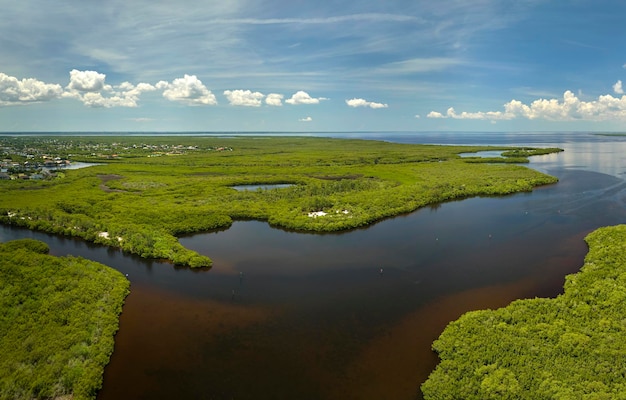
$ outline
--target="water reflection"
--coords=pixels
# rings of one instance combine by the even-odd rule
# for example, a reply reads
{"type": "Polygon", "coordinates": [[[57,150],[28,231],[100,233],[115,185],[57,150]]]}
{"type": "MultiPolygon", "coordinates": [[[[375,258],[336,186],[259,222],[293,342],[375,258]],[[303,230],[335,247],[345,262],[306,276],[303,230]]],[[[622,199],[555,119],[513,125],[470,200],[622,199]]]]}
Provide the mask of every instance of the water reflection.
{"type": "MultiPolygon", "coordinates": [[[[180,238],[182,244],[214,258],[213,269],[193,270],[142,259],[80,241],[5,227],[0,228],[0,241],[23,236],[48,241],[55,255],[74,254],[101,261],[129,275],[132,289],[124,308],[114,354],[105,372],[104,386],[98,399],[152,398],[268,399],[285,398],[312,399],[413,399],[438,360],[429,347],[447,323],[470,309],[500,307],[517,298],[558,295],[566,274],[579,270],[587,249],[582,238],[598,227],[626,221],[623,142],[594,137],[585,142],[545,135],[529,135],[535,140],[520,144],[564,147],[566,152],[532,158],[530,166],[557,175],[561,182],[526,193],[498,198],[476,198],[441,204],[344,234],[298,234],[270,228],[266,223],[255,221],[235,222],[229,230],[180,238]],[[586,154],[596,146],[599,154],[586,154]]],[[[446,141],[486,141],[491,137],[469,136],[446,137],[446,141]]],[[[516,138],[506,136],[499,142],[478,144],[508,145],[516,138]]],[[[400,135],[403,140],[421,139],[400,135]]]]}

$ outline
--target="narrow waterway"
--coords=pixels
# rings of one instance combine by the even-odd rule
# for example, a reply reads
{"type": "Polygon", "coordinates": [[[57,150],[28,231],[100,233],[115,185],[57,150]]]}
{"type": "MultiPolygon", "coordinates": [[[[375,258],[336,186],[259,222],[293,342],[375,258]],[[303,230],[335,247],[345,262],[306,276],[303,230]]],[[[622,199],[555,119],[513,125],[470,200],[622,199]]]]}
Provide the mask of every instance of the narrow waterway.
{"type": "MultiPolygon", "coordinates": [[[[559,295],[566,275],[578,271],[588,250],[582,238],[597,227],[626,222],[624,170],[625,142],[618,139],[578,138],[560,141],[542,136],[537,144],[560,144],[567,152],[536,158],[530,166],[558,176],[561,182],[526,193],[497,198],[475,198],[441,204],[381,222],[367,228],[340,234],[300,234],[274,229],[259,221],[235,222],[229,230],[180,238],[182,244],[214,259],[213,269],[197,271],[145,260],[75,240],[0,226],[0,241],[29,236],[48,242],[56,255],[73,254],[100,261],[129,275],[132,289],[123,310],[115,351],[106,370],[100,399],[383,399],[419,399],[419,386],[438,362],[430,346],[448,322],[469,310],[500,307],[517,298],[559,295]]],[[[447,138],[441,143],[478,144],[494,137],[488,136],[447,138]]],[[[406,135],[396,140],[427,142],[428,138],[406,135]]]]}

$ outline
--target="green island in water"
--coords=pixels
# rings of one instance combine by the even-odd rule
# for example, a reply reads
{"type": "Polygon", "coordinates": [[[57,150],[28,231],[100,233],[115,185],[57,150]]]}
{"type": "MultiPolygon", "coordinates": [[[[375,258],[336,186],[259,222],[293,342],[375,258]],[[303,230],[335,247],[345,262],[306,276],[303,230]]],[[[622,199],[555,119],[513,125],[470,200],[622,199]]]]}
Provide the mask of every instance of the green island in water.
{"type": "MultiPolygon", "coordinates": [[[[527,162],[528,157],[562,150],[471,146],[414,145],[362,140],[292,137],[188,137],[35,136],[0,138],[5,168],[0,180],[0,223],[74,237],[120,249],[147,258],[156,258],[191,267],[210,267],[211,259],[181,246],[178,235],[228,228],[235,219],[257,219],[288,230],[323,232],[353,229],[439,202],[476,196],[506,195],[557,182],[556,178],[516,164],[527,162]],[[502,150],[501,158],[459,157],[460,153],[502,150]],[[89,168],[71,169],[67,166],[79,162],[96,163],[89,168]],[[259,185],[251,190],[240,190],[239,185],[259,185]]],[[[568,399],[573,398],[606,399],[626,398],[623,372],[614,366],[624,364],[626,284],[625,258],[626,226],[600,229],[587,237],[590,249],[582,272],[567,277],[564,294],[554,299],[519,300],[502,309],[470,312],[449,325],[433,346],[443,360],[422,387],[425,399],[568,399]]],[[[119,314],[130,284],[122,275],[109,267],[79,258],[49,256],[47,245],[33,240],[21,240],[0,244],[0,316],[0,399],[65,398],[94,398],[102,383],[102,372],[111,355],[119,314]]]]}

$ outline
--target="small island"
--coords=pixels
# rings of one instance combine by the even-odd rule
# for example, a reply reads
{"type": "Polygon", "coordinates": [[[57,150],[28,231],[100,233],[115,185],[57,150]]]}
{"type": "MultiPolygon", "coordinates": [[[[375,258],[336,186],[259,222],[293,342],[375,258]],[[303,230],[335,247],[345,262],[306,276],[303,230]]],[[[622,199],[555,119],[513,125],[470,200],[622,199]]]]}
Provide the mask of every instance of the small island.
{"type": "Polygon", "coordinates": [[[88,168],[65,171],[62,177],[50,180],[28,180],[0,181],[0,222],[46,232],[83,238],[88,241],[118,248],[143,257],[168,260],[175,264],[193,267],[209,267],[211,259],[183,247],[176,238],[180,235],[226,228],[236,219],[253,219],[266,221],[273,226],[290,230],[317,232],[342,231],[361,227],[429,205],[445,201],[476,196],[502,195],[531,190],[537,186],[557,182],[556,178],[517,164],[528,161],[527,156],[563,151],[559,149],[498,148],[486,146],[449,146],[402,144],[378,141],[311,137],[188,137],[26,136],[0,138],[4,158],[19,162],[21,157],[32,158],[30,153],[67,160],[99,164],[88,168]],[[458,154],[501,149],[504,156],[486,159],[462,158],[458,154]],[[265,186],[255,190],[238,191],[235,186],[253,184],[265,186]]]}
{"type": "Polygon", "coordinates": [[[0,399],[93,399],[101,387],[103,371],[114,349],[114,337],[119,325],[118,319],[125,298],[129,292],[129,281],[120,273],[111,268],[89,260],[73,257],[55,257],[47,254],[49,250],[45,243],[29,239],[21,239],[0,244],[0,355],[0,399]]]}

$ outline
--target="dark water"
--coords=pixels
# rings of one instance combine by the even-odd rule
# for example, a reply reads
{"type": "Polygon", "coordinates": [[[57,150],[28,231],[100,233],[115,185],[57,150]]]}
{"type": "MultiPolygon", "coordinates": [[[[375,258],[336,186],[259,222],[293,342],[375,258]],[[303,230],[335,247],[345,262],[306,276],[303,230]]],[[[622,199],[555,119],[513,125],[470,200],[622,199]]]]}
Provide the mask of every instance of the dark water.
{"type": "Polygon", "coordinates": [[[442,204],[344,234],[298,234],[270,228],[264,222],[237,222],[226,231],[180,238],[183,245],[212,257],[215,266],[210,270],[177,269],[167,264],[151,262],[76,240],[0,227],[0,241],[25,236],[47,241],[56,255],[75,254],[103,262],[129,275],[132,286],[123,311],[115,351],[106,372],[100,399],[419,399],[419,386],[438,362],[429,347],[447,323],[469,310],[501,307],[515,299],[560,294],[565,275],[579,270],[587,250],[583,237],[598,227],[626,222],[625,139],[579,134],[447,134],[359,134],[364,138],[423,143],[558,146],[567,149],[564,153],[534,158],[530,166],[560,177],[560,182],[528,193],[498,198],[475,198],[442,204]]]}

